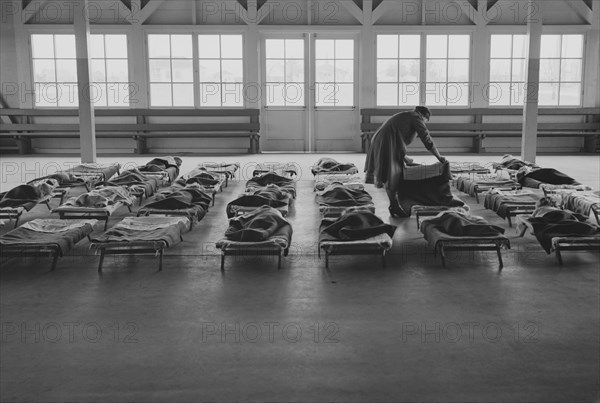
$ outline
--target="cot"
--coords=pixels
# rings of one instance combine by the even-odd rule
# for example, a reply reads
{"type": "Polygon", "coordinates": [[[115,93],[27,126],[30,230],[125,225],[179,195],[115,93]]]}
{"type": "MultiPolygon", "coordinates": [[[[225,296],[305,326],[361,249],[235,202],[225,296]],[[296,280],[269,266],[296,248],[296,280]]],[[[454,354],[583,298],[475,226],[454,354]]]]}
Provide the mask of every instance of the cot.
{"type": "Polygon", "coordinates": [[[159,256],[159,265],[158,270],[162,272],[164,249],[169,248],[183,240],[182,233],[188,229],[190,225],[189,219],[184,217],[127,217],[103,234],[89,237],[93,248],[100,252],[98,272],[101,273],[105,255],[128,255],[152,253],[159,256]]]}
{"type": "Polygon", "coordinates": [[[148,177],[156,177],[164,185],[171,184],[178,176],[180,167],[182,163],[182,158],[171,156],[162,157],[154,158],[144,165],[136,168],[138,170],[148,177]]]}
{"type": "Polygon", "coordinates": [[[484,207],[495,212],[500,217],[507,220],[510,228],[512,225],[512,218],[521,215],[530,215],[536,208],[536,206],[542,196],[529,190],[524,190],[504,191],[496,189],[487,192],[484,202],[484,207]]]}
{"type": "Polygon", "coordinates": [[[479,195],[485,192],[487,192],[493,189],[504,190],[516,190],[521,189],[521,185],[517,182],[513,180],[500,178],[501,177],[491,178],[488,175],[483,177],[475,177],[471,178],[465,177],[458,177],[455,183],[455,187],[460,191],[476,198],[476,202],[479,203],[480,201],[479,195]]]}
{"type": "Polygon", "coordinates": [[[204,190],[212,195],[212,204],[214,205],[217,193],[223,191],[223,186],[226,184],[228,176],[226,173],[220,173],[213,171],[209,171],[205,168],[201,166],[198,166],[191,171],[184,175],[176,181],[176,184],[180,186],[186,186],[194,184],[202,186],[204,190]]]}
{"type": "Polygon", "coordinates": [[[363,189],[352,188],[340,183],[334,183],[317,193],[315,199],[319,207],[319,211],[323,217],[332,218],[341,216],[345,213],[352,209],[357,209],[370,212],[375,213],[375,207],[371,195],[363,189]]]}
{"type": "Polygon", "coordinates": [[[68,169],[66,170],[57,172],[57,174],[63,173],[72,179],[71,183],[60,183],[60,187],[68,188],[71,187],[85,186],[88,192],[97,183],[110,180],[115,174],[119,175],[121,166],[119,163],[100,164],[96,163],[84,163],[68,169]]]}
{"type": "Polygon", "coordinates": [[[97,220],[89,220],[69,221],[53,219],[36,219],[26,223],[20,227],[12,230],[0,237],[0,254],[3,257],[18,257],[41,256],[48,255],[52,257],[51,270],[55,269],[59,257],[63,256],[69,252],[73,246],[91,233],[97,220]]]}
{"type": "Polygon", "coordinates": [[[291,178],[298,175],[298,170],[297,166],[293,163],[280,163],[267,163],[257,164],[253,172],[253,177],[260,176],[264,175],[269,173],[291,178]]]}
{"type": "Polygon", "coordinates": [[[240,164],[236,162],[237,163],[203,163],[199,165],[199,168],[203,168],[210,172],[225,175],[225,187],[227,187],[230,179],[234,179],[236,176],[236,172],[240,169],[240,164]]]}
{"type": "Polygon", "coordinates": [[[481,217],[473,216],[455,211],[445,211],[432,218],[428,218],[422,221],[420,229],[429,245],[434,251],[435,257],[439,251],[443,267],[446,267],[446,252],[460,250],[496,251],[499,263],[499,270],[503,269],[503,262],[501,253],[501,249],[510,249],[510,240],[503,235],[504,231],[502,228],[491,225],[481,217]]]}
{"type": "Polygon", "coordinates": [[[182,216],[190,219],[190,230],[193,228],[194,222],[199,222],[206,214],[213,197],[209,194],[205,192],[204,188],[198,185],[189,185],[185,187],[175,185],[167,189],[162,190],[146,202],[137,212],[137,216],[165,215],[170,216],[182,216]]]}
{"type": "Polygon", "coordinates": [[[31,210],[38,204],[45,204],[49,211],[51,209],[50,204],[50,200],[58,194],[54,191],[58,186],[58,182],[54,179],[47,178],[31,184],[20,185],[6,192],[0,193],[0,219],[15,219],[14,227],[17,227],[22,214],[31,210]]]}

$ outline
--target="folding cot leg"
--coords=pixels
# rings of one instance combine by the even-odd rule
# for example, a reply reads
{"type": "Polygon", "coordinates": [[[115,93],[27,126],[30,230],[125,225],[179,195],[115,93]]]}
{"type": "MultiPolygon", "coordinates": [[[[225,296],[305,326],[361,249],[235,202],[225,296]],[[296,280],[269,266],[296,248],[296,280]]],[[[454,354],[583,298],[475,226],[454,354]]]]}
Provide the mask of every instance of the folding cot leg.
{"type": "Polygon", "coordinates": [[[221,256],[221,269],[222,273],[224,271],[225,257],[225,253],[223,252],[221,256]]]}
{"type": "Polygon", "coordinates": [[[100,258],[99,260],[98,273],[101,273],[102,271],[102,267],[105,255],[105,250],[103,249],[101,249],[100,258]]]}
{"type": "Polygon", "coordinates": [[[57,249],[54,253],[52,262],[51,267],[51,271],[54,271],[56,267],[59,255],[59,253],[57,249]]]}
{"type": "Polygon", "coordinates": [[[478,188],[475,188],[474,190],[476,201],[479,204],[480,203],[479,199],[479,195],[478,188]]]}
{"type": "Polygon", "coordinates": [[[17,228],[18,226],[18,225],[20,218],[21,214],[19,214],[15,217],[15,221],[14,228],[17,228]]]}
{"type": "Polygon", "coordinates": [[[522,237],[526,234],[527,230],[527,226],[525,225],[523,225],[523,227],[520,232],[519,236],[522,237]]]}
{"type": "Polygon", "coordinates": [[[509,227],[512,227],[512,222],[510,212],[507,216],[507,220],[508,220],[509,227]]]}
{"type": "Polygon", "coordinates": [[[445,258],[445,253],[443,245],[441,245],[440,248],[440,255],[442,263],[442,266],[445,268],[447,268],[445,258]]]}
{"type": "Polygon", "coordinates": [[[162,271],[163,258],[163,254],[164,248],[161,248],[159,251],[159,268],[158,270],[159,272],[162,271]]]}
{"type": "Polygon", "coordinates": [[[420,229],[420,215],[418,211],[416,214],[416,217],[417,229],[420,229]]]}
{"type": "Polygon", "coordinates": [[[503,262],[501,254],[501,250],[499,245],[496,245],[496,249],[499,262],[499,271],[502,270],[503,266],[503,262]]]}
{"type": "Polygon", "coordinates": [[[325,263],[326,269],[329,269],[329,251],[326,250],[325,253],[325,263]]]}
{"type": "Polygon", "coordinates": [[[104,222],[105,220],[104,230],[106,231],[108,223],[108,216],[106,216],[104,222]]]}
{"type": "Polygon", "coordinates": [[[386,268],[385,267],[386,265],[386,261],[385,259],[386,253],[384,249],[382,252],[382,267],[386,268]]]}
{"type": "Polygon", "coordinates": [[[280,251],[279,255],[278,256],[278,270],[282,269],[281,268],[282,257],[283,251],[280,251]]]}
{"type": "Polygon", "coordinates": [[[562,266],[563,265],[563,261],[561,253],[560,247],[557,243],[556,247],[556,251],[555,252],[558,263],[558,264],[562,266]]]}

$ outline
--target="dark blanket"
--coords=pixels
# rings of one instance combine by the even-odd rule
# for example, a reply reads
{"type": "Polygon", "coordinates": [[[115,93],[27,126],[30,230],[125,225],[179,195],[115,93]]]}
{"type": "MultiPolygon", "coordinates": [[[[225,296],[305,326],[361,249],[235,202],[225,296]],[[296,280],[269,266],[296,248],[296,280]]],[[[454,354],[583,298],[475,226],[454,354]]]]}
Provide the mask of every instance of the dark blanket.
{"type": "Polygon", "coordinates": [[[60,250],[60,254],[63,255],[73,248],[73,246],[93,231],[93,227],[89,223],[79,228],[73,228],[66,231],[56,233],[46,232],[40,232],[21,227],[14,229],[0,237],[0,251],[2,246],[35,245],[39,244],[44,245],[56,245],[60,250]]]}
{"type": "Polygon", "coordinates": [[[484,207],[497,213],[498,216],[504,219],[508,216],[510,208],[516,206],[535,206],[541,197],[540,195],[532,194],[511,194],[489,193],[485,195],[484,203],[484,207]]]}
{"type": "Polygon", "coordinates": [[[98,183],[96,186],[126,186],[139,185],[145,188],[146,196],[151,196],[158,187],[158,182],[155,178],[151,178],[145,175],[137,169],[133,169],[131,170],[125,171],[116,177],[108,181],[98,183]]]}
{"type": "Polygon", "coordinates": [[[545,209],[549,210],[543,214],[528,219],[532,225],[534,233],[540,244],[549,255],[552,250],[552,238],[557,237],[573,237],[600,236],[600,227],[586,222],[587,217],[565,210],[555,208],[545,209]]]}
{"type": "Polygon", "coordinates": [[[372,198],[369,193],[364,190],[350,188],[342,186],[334,186],[330,189],[325,191],[316,197],[317,203],[333,207],[341,207],[362,206],[372,204],[372,198]]]}
{"type": "Polygon", "coordinates": [[[159,158],[155,158],[150,161],[146,164],[137,168],[140,172],[168,172],[171,181],[175,179],[179,174],[179,168],[182,162],[181,158],[175,157],[163,157],[159,158]]]}
{"type": "Polygon", "coordinates": [[[538,164],[526,162],[515,158],[512,159],[506,160],[498,164],[498,165],[511,170],[518,170],[523,167],[526,166],[534,168],[539,168],[538,164]]]}
{"type": "Polygon", "coordinates": [[[556,185],[580,185],[579,182],[565,174],[553,168],[538,168],[540,169],[535,169],[528,173],[518,172],[517,175],[517,180],[523,187],[539,188],[540,185],[546,183],[556,185]]]}
{"type": "Polygon", "coordinates": [[[238,217],[232,218],[229,222],[229,227],[224,235],[228,240],[242,242],[260,242],[268,240],[270,237],[282,234],[288,234],[291,240],[292,228],[288,221],[275,209],[266,205],[251,212],[238,217]]]}
{"type": "Polygon", "coordinates": [[[353,164],[343,164],[338,162],[334,159],[326,157],[322,157],[324,158],[319,159],[315,165],[311,169],[312,174],[316,175],[320,173],[331,173],[347,171],[357,167],[353,164]]]}
{"type": "Polygon", "coordinates": [[[3,194],[0,200],[0,208],[11,208],[22,207],[29,211],[36,205],[42,196],[39,187],[30,185],[20,185],[3,194]]]}
{"type": "Polygon", "coordinates": [[[205,211],[207,210],[212,200],[211,196],[203,192],[200,189],[192,188],[175,189],[171,192],[161,192],[155,196],[144,205],[144,208],[164,210],[182,210],[197,207],[205,211]]]}
{"type": "Polygon", "coordinates": [[[392,237],[397,227],[385,223],[379,218],[371,212],[349,212],[334,220],[329,219],[325,219],[321,222],[320,231],[320,241],[350,241],[367,239],[384,233],[392,237]]]}
{"type": "Polygon", "coordinates": [[[504,228],[491,224],[479,217],[461,214],[453,211],[449,211],[442,214],[438,217],[431,218],[424,221],[423,225],[437,229],[443,233],[451,236],[462,237],[492,237],[504,234],[504,228]]]}
{"type": "MultiPolygon", "coordinates": [[[[96,243],[124,243],[124,244],[132,242],[155,242],[164,241],[168,247],[181,242],[181,232],[185,229],[185,225],[181,224],[175,225],[171,225],[165,228],[161,228],[143,231],[144,230],[135,230],[117,225],[110,229],[103,234],[91,237],[91,242],[96,243]]],[[[148,217],[142,217],[135,220],[141,220],[148,219],[149,221],[157,219],[148,217]]]]}
{"type": "Polygon", "coordinates": [[[265,193],[261,195],[245,195],[240,197],[233,201],[228,204],[226,210],[228,218],[234,217],[235,213],[233,206],[252,207],[256,207],[269,206],[275,208],[284,207],[289,204],[285,201],[278,199],[277,196],[271,193],[265,193]]]}
{"type": "Polygon", "coordinates": [[[100,180],[107,181],[119,171],[120,165],[116,164],[110,165],[102,167],[92,167],[88,165],[79,165],[75,167],[66,170],[67,173],[78,176],[83,176],[98,175],[100,180]]]}
{"type": "Polygon", "coordinates": [[[212,173],[204,172],[199,174],[192,177],[181,178],[175,182],[179,185],[184,186],[191,184],[198,184],[202,186],[214,186],[218,184],[219,180],[214,177],[212,173]]]}
{"type": "Polygon", "coordinates": [[[443,170],[440,175],[413,181],[404,180],[399,183],[397,196],[399,204],[407,215],[410,216],[412,207],[416,205],[436,206],[461,207],[466,204],[462,201],[453,197],[450,186],[451,175],[449,164],[444,164],[443,170]]]}
{"type": "Polygon", "coordinates": [[[260,186],[266,186],[272,184],[279,185],[277,186],[282,186],[293,183],[293,179],[284,177],[272,172],[270,172],[254,177],[247,182],[247,186],[255,185],[260,186]]]}

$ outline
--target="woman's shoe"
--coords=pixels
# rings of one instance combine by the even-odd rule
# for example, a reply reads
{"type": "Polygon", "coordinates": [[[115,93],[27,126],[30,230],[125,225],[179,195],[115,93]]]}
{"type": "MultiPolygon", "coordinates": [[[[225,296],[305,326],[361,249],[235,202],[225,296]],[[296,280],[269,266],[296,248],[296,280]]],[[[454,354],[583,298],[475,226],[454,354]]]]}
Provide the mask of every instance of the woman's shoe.
{"type": "Polygon", "coordinates": [[[388,209],[392,217],[405,218],[410,216],[403,210],[401,206],[397,205],[395,206],[389,206],[388,209]]]}

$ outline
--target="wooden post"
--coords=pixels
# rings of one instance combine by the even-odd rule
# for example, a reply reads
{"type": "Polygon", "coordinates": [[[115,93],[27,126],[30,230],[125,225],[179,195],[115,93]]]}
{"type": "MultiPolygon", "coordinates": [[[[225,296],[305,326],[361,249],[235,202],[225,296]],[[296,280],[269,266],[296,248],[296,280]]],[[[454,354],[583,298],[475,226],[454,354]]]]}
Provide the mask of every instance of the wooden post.
{"type": "Polygon", "coordinates": [[[85,163],[92,163],[96,161],[95,114],[91,95],[90,76],[90,62],[88,48],[90,33],[88,0],[74,0],[74,22],[76,46],[79,105],[79,115],[81,160],[85,163]]]}
{"type": "Polygon", "coordinates": [[[527,70],[527,85],[526,96],[523,113],[523,121],[521,155],[522,159],[526,161],[535,162],[537,151],[538,102],[539,94],[539,76],[542,26],[541,1],[537,0],[528,0],[529,11],[527,19],[527,35],[529,43],[529,52],[527,70]]]}

